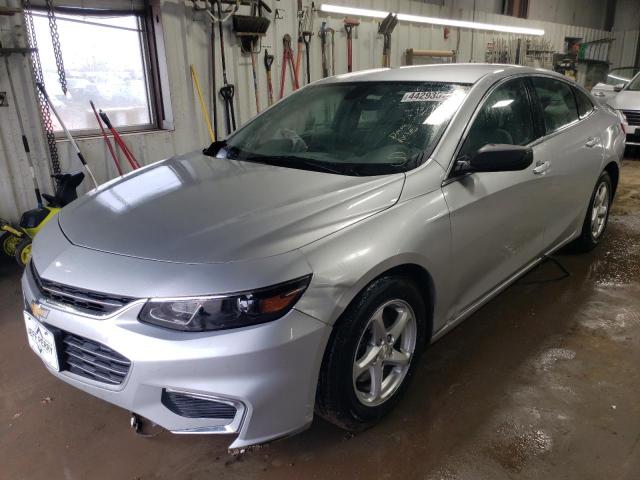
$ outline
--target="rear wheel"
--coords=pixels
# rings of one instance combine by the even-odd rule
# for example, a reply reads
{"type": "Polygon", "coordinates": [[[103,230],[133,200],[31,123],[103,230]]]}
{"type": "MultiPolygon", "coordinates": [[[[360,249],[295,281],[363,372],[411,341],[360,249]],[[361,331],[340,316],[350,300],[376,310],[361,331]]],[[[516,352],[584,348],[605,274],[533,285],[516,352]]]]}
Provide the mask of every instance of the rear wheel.
{"type": "Polygon", "coordinates": [[[21,240],[16,249],[15,253],[15,257],[18,264],[24,268],[29,262],[31,258],[32,246],[32,238],[26,237],[21,240]]]}
{"type": "Polygon", "coordinates": [[[603,237],[607,226],[613,195],[612,181],[607,171],[603,171],[600,176],[591,197],[589,209],[585,218],[580,236],[570,244],[571,249],[580,252],[585,252],[591,250],[596,247],[603,237]]]}
{"type": "Polygon", "coordinates": [[[320,416],[341,427],[354,432],[370,427],[391,410],[407,387],[425,342],[426,328],[426,309],[420,292],[413,282],[403,277],[381,277],[373,282],[355,299],[336,325],[323,360],[317,394],[316,409],[320,416]]]}

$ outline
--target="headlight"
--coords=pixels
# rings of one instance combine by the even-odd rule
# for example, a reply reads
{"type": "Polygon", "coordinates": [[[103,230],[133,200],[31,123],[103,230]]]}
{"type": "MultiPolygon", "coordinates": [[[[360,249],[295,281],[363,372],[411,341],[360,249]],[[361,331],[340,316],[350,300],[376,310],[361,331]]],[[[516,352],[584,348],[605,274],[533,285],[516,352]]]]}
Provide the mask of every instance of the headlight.
{"type": "Polygon", "coordinates": [[[311,274],[294,280],[254,291],[225,295],[167,299],[152,299],[147,302],[140,312],[138,319],[142,322],[182,331],[208,331],[243,327],[273,321],[285,315],[295,304],[309,285],[311,274]]]}

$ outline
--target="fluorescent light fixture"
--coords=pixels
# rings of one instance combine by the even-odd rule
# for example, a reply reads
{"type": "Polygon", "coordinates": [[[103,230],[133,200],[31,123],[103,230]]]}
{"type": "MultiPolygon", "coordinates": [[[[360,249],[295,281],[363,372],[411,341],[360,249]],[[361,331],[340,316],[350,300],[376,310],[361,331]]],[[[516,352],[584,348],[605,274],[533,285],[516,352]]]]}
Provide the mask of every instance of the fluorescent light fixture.
{"type": "MultiPolygon", "coordinates": [[[[540,36],[544,35],[544,30],[540,29],[491,24],[469,21],[422,16],[399,13],[397,15],[398,20],[410,22],[463,28],[519,34],[525,35],[540,36]]],[[[319,10],[329,13],[335,13],[347,15],[371,17],[374,18],[385,18],[390,13],[386,11],[364,9],[327,4],[322,4],[319,10]]]]}
{"type": "Polygon", "coordinates": [[[389,12],[376,10],[365,9],[350,7],[327,4],[321,4],[320,10],[325,12],[332,13],[345,14],[343,15],[363,16],[377,18],[386,18],[389,12]]]}

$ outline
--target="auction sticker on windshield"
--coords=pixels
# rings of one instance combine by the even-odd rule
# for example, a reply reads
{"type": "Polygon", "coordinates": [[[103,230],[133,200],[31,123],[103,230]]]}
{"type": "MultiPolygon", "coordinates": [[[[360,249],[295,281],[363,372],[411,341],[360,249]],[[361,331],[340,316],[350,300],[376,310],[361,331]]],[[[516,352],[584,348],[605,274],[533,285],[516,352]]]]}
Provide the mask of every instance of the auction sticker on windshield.
{"type": "Polygon", "coordinates": [[[32,349],[42,360],[48,367],[57,371],[60,370],[54,334],[42,324],[27,312],[25,310],[24,317],[29,344],[32,349]]]}
{"type": "Polygon", "coordinates": [[[403,96],[401,102],[421,102],[438,101],[442,101],[448,98],[453,93],[450,91],[415,91],[411,92],[406,92],[403,96]]]}

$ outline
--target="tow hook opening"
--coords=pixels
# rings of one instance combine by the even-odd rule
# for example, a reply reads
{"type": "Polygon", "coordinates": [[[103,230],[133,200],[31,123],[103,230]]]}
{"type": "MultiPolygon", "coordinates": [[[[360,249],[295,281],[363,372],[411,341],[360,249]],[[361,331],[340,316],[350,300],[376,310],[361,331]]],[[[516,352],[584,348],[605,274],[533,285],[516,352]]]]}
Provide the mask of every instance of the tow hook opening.
{"type": "Polygon", "coordinates": [[[156,424],[146,419],[135,413],[131,412],[130,415],[130,428],[138,435],[147,438],[152,438],[157,436],[162,433],[164,429],[156,424]]]}

